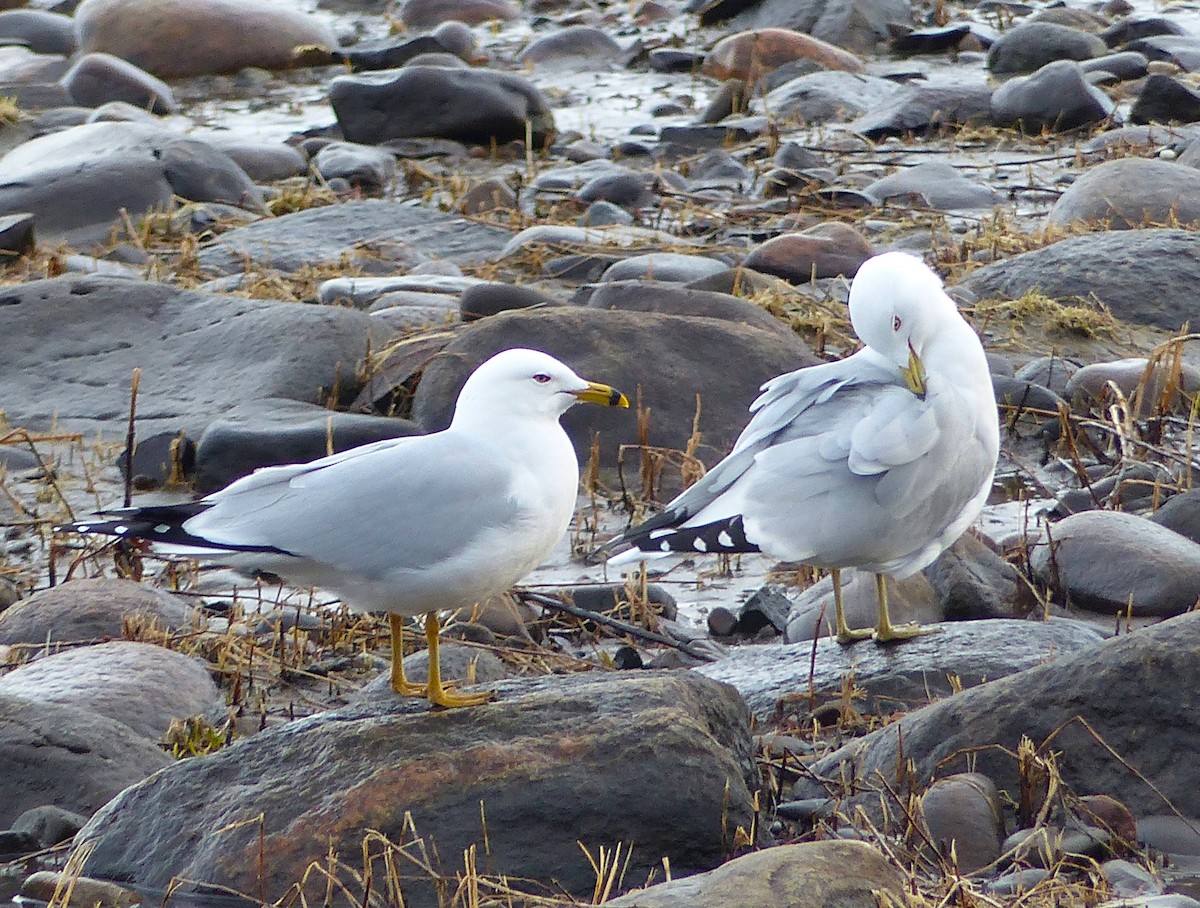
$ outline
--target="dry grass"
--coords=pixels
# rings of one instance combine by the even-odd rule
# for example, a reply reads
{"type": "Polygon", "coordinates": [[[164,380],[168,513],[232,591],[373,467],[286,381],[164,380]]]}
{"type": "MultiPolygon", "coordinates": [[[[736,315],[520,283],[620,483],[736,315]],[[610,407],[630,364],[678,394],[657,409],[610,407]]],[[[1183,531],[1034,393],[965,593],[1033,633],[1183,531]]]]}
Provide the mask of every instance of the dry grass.
{"type": "Polygon", "coordinates": [[[8,96],[0,96],[0,127],[15,124],[21,119],[22,113],[15,98],[8,96]]]}

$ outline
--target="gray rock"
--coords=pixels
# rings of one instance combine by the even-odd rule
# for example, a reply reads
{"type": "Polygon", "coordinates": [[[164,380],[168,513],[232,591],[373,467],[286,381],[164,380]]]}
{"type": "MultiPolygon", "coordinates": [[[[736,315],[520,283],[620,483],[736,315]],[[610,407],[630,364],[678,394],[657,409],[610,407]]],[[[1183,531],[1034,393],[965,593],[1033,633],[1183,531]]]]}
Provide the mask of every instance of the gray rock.
{"type": "Polygon", "coordinates": [[[272,182],[308,173],[308,158],[295,147],[282,143],[255,142],[241,137],[229,137],[213,136],[207,138],[209,143],[221,150],[237,163],[253,180],[260,182],[272,182]]]}
{"type": "Polygon", "coordinates": [[[80,57],[60,80],[70,93],[75,102],[86,107],[97,107],[109,101],[122,101],[156,114],[172,113],[176,106],[171,89],[164,82],[126,61],[107,53],[89,53],[80,57]]]}
{"type": "Polygon", "coordinates": [[[94,642],[121,638],[123,624],[128,619],[157,623],[166,629],[183,630],[192,627],[194,612],[193,606],[166,592],[124,579],[78,579],[42,590],[0,612],[0,644],[35,648],[64,643],[94,642]]]}
{"type": "Polygon", "coordinates": [[[403,261],[410,265],[429,260],[430,256],[465,263],[478,263],[492,256],[512,235],[501,228],[478,224],[413,203],[370,199],[305,210],[227,231],[199,252],[200,267],[220,275],[242,272],[246,259],[285,272],[293,272],[307,265],[335,262],[358,246],[369,245],[383,251],[389,259],[403,261]]]}
{"type": "Polygon", "coordinates": [[[729,26],[731,30],[775,27],[789,29],[809,34],[823,41],[862,53],[874,52],[877,44],[889,37],[888,22],[912,22],[913,12],[908,0],[762,0],[750,3],[701,0],[691,5],[700,11],[701,24],[710,24],[732,16],[729,26]]]}
{"type": "Polygon", "coordinates": [[[44,805],[27,810],[10,823],[11,830],[31,834],[38,842],[40,847],[47,848],[70,840],[87,823],[87,818],[81,814],[52,805],[44,805]]]}
{"type": "Polygon", "coordinates": [[[158,747],[122,723],[84,709],[30,701],[20,697],[0,696],[0,827],[6,827],[26,811],[49,803],[88,816],[123,790],[173,761],[158,747]]]}
{"type": "Polygon", "coordinates": [[[990,864],[999,857],[1004,834],[1004,815],[995,784],[986,776],[979,773],[960,773],[934,782],[922,795],[920,801],[920,814],[930,838],[944,858],[949,858],[953,850],[958,871],[964,874],[974,873],[990,864]]]}
{"type": "Polygon", "coordinates": [[[445,24],[449,20],[459,21],[468,25],[478,25],[492,20],[507,21],[518,16],[518,8],[508,0],[403,0],[399,7],[400,18],[409,28],[428,29],[445,24]]]}
{"type": "Polygon", "coordinates": [[[720,661],[694,668],[696,672],[734,685],[746,700],[755,716],[765,722],[773,717],[780,698],[816,695],[814,705],[839,698],[846,673],[853,672],[855,685],[866,693],[857,708],[867,712],[904,711],[953,692],[948,676],[956,676],[966,688],[1041,664],[1048,659],[1060,660],[1074,653],[1093,650],[1102,640],[1100,633],[1079,623],[1061,620],[1038,622],[998,619],[939,624],[936,632],[891,646],[864,641],[846,647],[829,638],[817,641],[815,662],[812,642],[736,648],[720,661]]]}
{"type": "Polygon", "coordinates": [[[589,308],[721,319],[740,323],[784,336],[791,336],[791,330],[784,322],[755,304],[730,294],[660,283],[634,280],[611,280],[594,287],[587,300],[589,308]]]}
{"type": "MultiPolygon", "coordinates": [[[[1017,762],[1012,757],[1023,736],[1053,748],[1063,783],[1077,794],[1105,793],[1123,802],[1135,815],[1160,811],[1165,799],[1185,815],[1200,816],[1200,792],[1189,772],[1182,772],[1178,754],[1187,751],[1200,733],[1200,721],[1184,679],[1191,678],[1200,652],[1200,613],[1192,613],[1119,637],[955,695],[918,711],[811,764],[812,779],[851,778],[864,787],[876,788],[880,775],[895,787],[898,759],[912,761],[912,775],[899,784],[926,785],[929,780],[962,770],[965,764],[993,779],[1015,802],[1021,793],[1017,762]]],[[[829,796],[825,786],[802,782],[795,796],[829,796]]]]}
{"type": "Polygon", "coordinates": [[[1099,37],[1069,26],[1047,22],[1029,22],[1004,32],[989,50],[987,64],[991,71],[998,74],[1017,73],[1032,73],[1049,63],[1062,60],[1079,61],[1102,56],[1107,53],[1107,46],[1099,37]]]}
{"type": "MultiPolygon", "coordinates": [[[[649,444],[684,450],[692,433],[697,393],[701,399],[700,429],[704,439],[695,454],[709,464],[724,454],[745,425],[747,408],[765,379],[815,361],[800,339],[716,319],[562,307],[504,313],[475,323],[459,333],[440,356],[427,365],[413,401],[413,417],[431,432],[448,426],[455,398],[468,374],[485,359],[506,347],[529,346],[560,358],[583,376],[619,387],[634,401],[640,389],[642,404],[651,410],[649,444]]],[[[594,432],[599,432],[602,465],[615,466],[620,445],[640,443],[637,422],[629,411],[575,407],[562,420],[583,463],[590,455],[594,432]]],[[[664,483],[679,482],[664,474],[664,483]]]]}
{"type": "Polygon", "coordinates": [[[1025,133],[1036,133],[1045,128],[1062,131],[1103,121],[1113,112],[1114,104],[1101,90],[1090,84],[1077,63],[1067,60],[1060,60],[1046,65],[1030,75],[1012,78],[992,94],[992,119],[995,125],[1020,127],[1025,133]]]}
{"type": "Polygon", "coordinates": [[[1085,511],[1065,518],[1050,526],[1048,536],[1033,546],[1029,563],[1040,580],[1052,585],[1059,595],[1075,606],[1111,615],[1125,613],[1130,607],[1134,616],[1174,616],[1193,608],[1200,597],[1200,545],[1145,518],[1118,511],[1085,511]]]}
{"type": "Polygon", "coordinates": [[[605,902],[611,908],[708,908],[712,906],[749,906],[800,908],[875,908],[882,898],[899,898],[904,886],[901,876],[879,851],[863,842],[832,840],[781,845],[737,857],[712,871],[655,885],[605,902]]]}
{"type": "Polygon", "coordinates": [[[562,304],[557,298],[541,290],[526,286],[484,282],[468,288],[462,293],[460,300],[460,311],[464,321],[471,321],[511,310],[562,304]]]}
{"type": "Polygon", "coordinates": [[[905,92],[904,88],[889,80],[880,77],[857,73],[828,70],[805,75],[789,81],[768,93],[763,104],[772,117],[787,121],[797,121],[804,124],[847,121],[871,109],[894,103],[894,99],[905,92]]]}
{"type": "Polygon", "coordinates": [[[330,101],[346,140],[376,145],[392,138],[437,137],[473,144],[501,143],[526,139],[527,123],[534,143],[540,146],[555,132],[553,114],[539,90],[518,74],[482,69],[455,69],[432,66],[410,66],[361,76],[344,76],[334,79],[329,89],[330,101]]]}
{"type": "Polygon", "coordinates": [[[683,283],[699,279],[723,271],[728,267],[726,263],[700,255],[686,255],[675,253],[650,253],[624,259],[608,268],[600,278],[604,282],[636,280],[683,283]]]}
{"type": "Polygon", "coordinates": [[[396,160],[394,155],[385,149],[348,142],[334,142],[322,147],[312,160],[313,166],[325,181],[340,178],[369,192],[378,192],[388,187],[396,174],[396,160]]]}
{"type": "Polygon", "coordinates": [[[517,54],[517,61],[529,67],[570,66],[574,69],[585,68],[587,64],[602,64],[623,58],[626,52],[618,42],[605,31],[590,25],[572,25],[535,38],[517,54]]]}
{"type": "Polygon", "coordinates": [[[1125,231],[1103,231],[1063,240],[1041,249],[1011,257],[972,272],[959,286],[981,299],[1014,299],[1034,289],[1057,301],[1074,304],[1092,299],[1102,302],[1120,320],[1177,331],[1183,323],[1195,321],[1195,304],[1186,288],[1200,286],[1200,234],[1178,229],[1150,229],[1125,231]]]}
{"type": "MultiPolygon", "coordinates": [[[[745,707],[732,689],[685,672],[631,672],[560,676],[501,683],[496,702],[476,708],[436,712],[412,698],[331,711],[266,731],[201,759],[183,761],[124,793],[93,818],[75,842],[93,847],[85,872],[161,889],[177,878],[281,898],[313,861],[324,861],[331,849],[349,863],[361,859],[364,832],[371,828],[399,843],[412,822],[436,871],[450,873],[460,867],[464,848],[483,841],[484,807],[489,872],[541,881],[580,896],[591,893],[596,878],[578,843],[610,842],[615,828],[637,843],[625,879],[639,881],[666,856],[680,876],[714,867],[728,856],[725,830],[752,829],[751,791],[758,787],[745,707]],[[688,767],[688,785],[671,784],[681,764],[688,767]],[[263,850],[272,857],[265,865],[254,858],[263,850]]],[[[405,905],[422,908],[439,904],[431,879],[419,870],[400,868],[405,905]]],[[[322,879],[310,894],[325,891],[322,879]]]]}
{"type": "Polygon", "coordinates": [[[1024,583],[1016,568],[989,548],[975,536],[967,532],[922,572],[933,588],[942,611],[948,620],[974,620],[984,618],[1020,618],[1018,602],[1024,583]]]}
{"type": "MultiPolygon", "coordinates": [[[[805,590],[793,604],[786,630],[786,640],[790,643],[812,640],[815,636],[828,637],[835,633],[835,613],[832,578],[827,576],[805,590]]],[[[888,580],[889,611],[897,624],[914,622],[924,625],[936,624],[946,618],[935,591],[923,574],[917,574],[902,581],[888,580]]],[[[847,569],[842,572],[843,607],[848,625],[852,628],[874,628],[878,615],[878,598],[874,575],[854,569],[847,569]]]]}
{"type": "Polygon", "coordinates": [[[1168,62],[1178,66],[1185,71],[1193,71],[1200,67],[1200,42],[1194,34],[1178,35],[1156,35],[1130,41],[1125,46],[1126,50],[1143,53],[1152,61],[1168,62]]]}
{"type": "Polygon", "coordinates": [[[318,402],[336,386],[353,393],[354,370],[371,343],[373,326],[370,316],[348,309],[246,299],[179,290],[169,285],[90,276],[57,278],[2,288],[0,310],[0,362],[8,419],[33,429],[56,424],[78,430],[117,430],[124,436],[129,404],[129,380],[135,367],[143,370],[138,403],[139,434],[188,429],[190,434],[238,401],[274,397],[318,402]],[[47,363],[73,362],[71,369],[46,370],[47,363]]]}
{"type": "Polygon", "coordinates": [[[1190,489],[1168,499],[1158,510],[1148,516],[1150,520],[1200,544],[1200,489],[1190,489]]]}
{"type": "Polygon", "coordinates": [[[1192,224],[1200,221],[1200,170],[1158,159],[1124,158],[1094,165],[1075,181],[1057,201],[1047,216],[1047,223],[1054,225],[1066,225],[1074,222],[1101,223],[1114,230],[1143,228],[1149,225],[1169,223],[1192,224]]]}
{"type": "Polygon", "coordinates": [[[1057,394],[1061,397],[1066,395],[1067,382],[1079,368],[1079,364],[1058,355],[1051,355],[1037,358],[1028,362],[1013,374],[1016,379],[1035,383],[1057,394]]]}
{"type": "Polygon", "coordinates": [[[971,180],[955,167],[945,161],[931,161],[897,171],[864,187],[863,191],[884,203],[891,202],[908,203],[941,210],[968,209],[990,207],[1000,200],[998,194],[985,184],[971,180]]]}
{"type": "Polygon", "coordinates": [[[162,739],[172,720],[223,710],[226,702],[210,676],[208,663],[152,644],[124,641],[116,641],[68,650],[27,663],[0,677],[0,696],[16,697],[40,704],[68,706],[97,713],[125,725],[153,742],[162,739]]]}
{"type": "MultiPolygon", "coordinates": [[[[1144,54],[1132,51],[1125,51],[1094,58],[1080,63],[1081,69],[1086,73],[1110,73],[1120,81],[1125,81],[1144,77],[1147,73],[1148,61],[1144,54]]],[[[1134,122],[1140,122],[1134,118],[1134,122]]]]}
{"type": "Polygon", "coordinates": [[[69,56],[75,52],[76,46],[73,21],[70,16],[38,9],[7,9],[0,13],[0,37],[17,39],[24,42],[32,52],[40,54],[58,54],[69,56]]]}

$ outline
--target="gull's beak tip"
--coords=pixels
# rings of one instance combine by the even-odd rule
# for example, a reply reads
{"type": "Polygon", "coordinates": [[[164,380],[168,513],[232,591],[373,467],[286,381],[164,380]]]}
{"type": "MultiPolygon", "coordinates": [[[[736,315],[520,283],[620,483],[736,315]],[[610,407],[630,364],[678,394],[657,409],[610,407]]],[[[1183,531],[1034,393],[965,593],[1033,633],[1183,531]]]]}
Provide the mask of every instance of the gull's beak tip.
{"type": "Polygon", "coordinates": [[[580,401],[618,408],[629,408],[630,404],[627,397],[620,391],[608,385],[594,382],[589,382],[587,387],[581,390],[572,392],[580,401]]]}

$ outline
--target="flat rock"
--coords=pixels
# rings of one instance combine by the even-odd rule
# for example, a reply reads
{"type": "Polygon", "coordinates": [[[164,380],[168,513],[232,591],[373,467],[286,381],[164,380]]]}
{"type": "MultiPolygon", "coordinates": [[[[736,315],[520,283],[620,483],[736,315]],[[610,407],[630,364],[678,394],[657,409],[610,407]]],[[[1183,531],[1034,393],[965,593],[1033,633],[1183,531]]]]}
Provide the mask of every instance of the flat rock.
{"type": "Polygon", "coordinates": [[[1055,300],[1072,304],[1091,299],[1104,303],[1119,320],[1177,331],[1182,324],[1195,321],[1195,309],[1181,292],[1184,287],[1200,286],[1200,236],[1194,232],[1167,228],[1123,231],[1102,231],[1063,240],[1038,250],[1013,256],[975,271],[958,285],[982,299],[1015,299],[1034,289],[1055,300]]]}
{"type": "Polygon", "coordinates": [[[764,28],[729,35],[718,42],[705,58],[702,69],[705,74],[719,80],[738,79],[744,82],[752,82],[779,66],[797,59],[812,60],[827,69],[862,73],[864,65],[855,55],[817,37],[795,30],[780,28],[764,28]]]}
{"type": "Polygon", "coordinates": [[[172,113],[175,109],[174,96],[166,83],[126,61],[107,53],[95,52],[82,55],[60,80],[70,93],[75,102],[85,107],[98,107],[110,101],[123,101],[141,110],[157,114],[172,113]]]}
{"type": "Polygon", "coordinates": [[[1107,45],[1099,37],[1066,25],[1043,21],[1025,23],[1004,32],[988,51],[987,67],[996,74],[1031,73],[1054,61],[1063,60],[1081,61],[1107,54],[1107,45]]]}
{"type": "MultiPolygon", "coordinates": [[[[1106,794],[1119,800],[1137,816],[1161,812],[1165,800],[1185,815],[1200,816],[1200,794],[1190,773],[1181,771],[1179,753],[1190,753],[1200,736],[1200,717],[1184,679],[1193,677],[1200,650],[1200,613],[1192,613],[1100,643],[955,695],[917,711],[811,764],[812,779],[851,778],[870,788],[877,788],[881,776],[894,786],[899,755],[913,766],[912,783],[918,787],[968,767],[989,777],[1015,802],[1020,795],[1017,761],[1012,756],[1024,735],[1040,746],[1049,739],[1062,780],[1076,794],[1106,794]]],[[[797,795],[828,796],[828,790],[821,784],[803,782],[797,795]]]]}
{"type": "Polygon", "coordinates": [[[38,9],[8,9],[0,13],[0,37],[21,40],[32,52],[40,54],[58,54],[69,56],[75,52],[76,46],[73,21],[70,16],[38,9]]]}
{"type": "Polygon", "coordinates": [[[610,908],[709,908],[713,906],[753,906],[760,908],[877,908],[881,892],[898,901],[905,886],[897,869],[875,848],[863,842],[833,839],[772,847],[736,858],[709,872],[658,884],[605,902],[610,908]]]}
{"type": "Polygon", "coordinates": [[[863,73],[830,70],[818,72],[792,79],[773,89],[767,95],[763,104],[773,117],[785,121],[794,121],[804,125],[827,122],[844,122],[860,115],[870,109],[894,103],[896,97],[905,93],[904,88],[889,80],[863,73]]]}
{"type": "MultiPolygon", "coordinates": [[[[578,842],[590,849],[612,841],[613,831],[637,843],[624,879],[641,880],[666,857],[677,874],[709,870],[723,861],[735,829],[752,829],[752,791],[758,787],[745,707],[732,688],[683,672],[629,672],[560,676],[501,683],[497,701],[475,708],[436,712],[412,698],[329,711],[261,733],[201,759],[184,761],[125,792],[95,816],[76,839],[76,847],[91,846],[85,872],[162,890],[175,878],[225,886],[280,899],[314,861],[324,862],[332,849],[349,865],[361,864],[364,832],[374,829],[394,842],[409,840],[408,823],[413,824],[436,871],[460,872],[463,850],[486,839],[489,872],[530,879],[582,896],[591,893],[596,877],[578,842]],[[687,766],[687,785],[677,785],[679,766],[687,766]],[[272,857],[265,865],[254,857],[265,852],[272,857]]],[[[407,906],[430,908],[440,903],[428,875],[401,860],[395,865],[407,906]]],[[[323,898],[326,880],[311,878],[307,898],[323,898]]]]}
{"type": "MultiPolygon", "coordinates": [[[[814,358],[800,339],[719,319],[562,307],[553,309],[513,311],[476,322],[459,333],[441,355],[427,365],[413,401],[413,417],[431,432],[448,426],[457,392],[472,369],[499,350],[514,346],[530,346],[560,358],[582,376],[617,387],[650,410],[649,444],[684,450],[691,433],[699,394],[701,442],[695,455],[711,464],[726,452],[746,423],[748,406],[757,395],[759,386],[770,377],[814,362],[814,358]]],[[[631,411],[582,406],[573,408],[562,418],[582,464],[589,459],[594,432],[599,432],[602,465],[615,466],[620,445],[638,444],[639,429],[631,411]]],[[[664,482],[679,482],[665,475],[664,482]]]]}
{"type": "Polygon", "coordinates": [[[1167,223],[1194,224],[1200,221],[1200,170],[1164,160],[1131,157],[1100,163],[1091,167],[1070,186],[1056,202],[1047,216],[1047,223],[1054,225],[1066,225],[1076,222],[1105,225],[1110,230],[1135,229],[1150,225],[1167,223]]]}
{"type": "Polygon", "coordinates": [[[998,193],[987,185],[971,180],[950,163],[942,161],[930,161],[911,167],[901,169],[866,186],[863,191],[876,198],[882,203],[911,204],[941,210],[988,208],[1001,201],[998,193]]]}
{"type": "Polygon", "coordinates": [[[24,698],[0,694],[0,827],[7,827],[26,810],[51,804],[88,816],[126,788],[173,762],[165,752],[124,724],[86,709],[28,700],[24,698]]]}
{"type": "Polygon", "coordinates": [[[881,106],[871,108],[849,125],[850,130],[874,141],[891,136],[901,136],[908,133],[924,134],[944,127],[991,123],[992,88],[983,81],[974,81],[966,76],[952,85],[917,85],[881,106]]]}
{"type": "Polygon", "coordinates": [[[152,644],[126,641],[116,641],[66,650],[20,666],[0,678],[0,696],[19,697],[41,704],[55,704],[91,711],[121,723],[153,742],[161,740],[173,720],[224,710],[226,701],[211,678],[208,663],[152,644]]]}
{"type": "Polygon", "coordinates": [[[36,647],[65,643],[98,642],[108,639],[121,639],[124,621],[131,619],[146,623],[154,622],[165,629],[184,630],[193,625],[194,609],[182,600],[164,591],[123,579],[99,578],[74,580],[41,590],[0,612],[0,644],[36,647]]]}
{"type": "Polygon", "coordinates": [[[1134,616],[1170,617],[1193,608],[1200,597],[1200,545],[1148,519],[1124,512],[1095,510],[1073,514],[1051,525],[1049,532],[1031,549],[1030,564],[1038,578],[1049,584],[1072,605],[1107,614],[1124,614],[1129,609],[1134,616]]]}
{"type": "Polygon", "coordinates": [[[246,259],[282,272],[293,272],[304,266],[334,262],[357,248],[412,265],[435,258],[464,263],[479,263],[496,253],[513,235],[503,229],[475,223],[415,203],[371,199],[311,209],[263,221],[224,233],[198,253],[201,267],[216,274],[234,274],[243,271],[246,259]]]}
{"type": "Polygon", "coordinates": [[[0,335],[8,339],[0,349],[0,370],[9,422],[36,430],[52,424],[81,431],[114,430],[124,435],[128,414],[130,376],[135,368],[142,369],[138,413],[140,434],[189,429],[189,435],[237,402],[271,396],[318,403],[332,388],[352,384],[355,367],[368,351],[374,323],[367,314],[347,309],[228,297],[176,289],[170,285],[96,276],[68,276],[2,288],[0,292],[0,335]]]}
{"type": "Polygon", "coordinates": [[[869,712],[901,711],[928,703],[931,698],[949,695],[953,689],[949,677],[956,676],[966,688],[1081,651],[1094,649],[1103,639],[1098,632],[1082,624],[1068,621],[1033,622],[1008,619],[939,623],[936,632],[892,645],[880,645],[865,640],[845,647],[829,637],[816,642],[815,654],[812,642],[735,648],[720,661],[697,667],[694,671],[736,686],[758,719],[770,721],[782,697],[806,699],[810,691],[816,693],[815,705],[839,698],[844,678],[852,672],[855,684],[867,694],[859,709],[869,712]]]}

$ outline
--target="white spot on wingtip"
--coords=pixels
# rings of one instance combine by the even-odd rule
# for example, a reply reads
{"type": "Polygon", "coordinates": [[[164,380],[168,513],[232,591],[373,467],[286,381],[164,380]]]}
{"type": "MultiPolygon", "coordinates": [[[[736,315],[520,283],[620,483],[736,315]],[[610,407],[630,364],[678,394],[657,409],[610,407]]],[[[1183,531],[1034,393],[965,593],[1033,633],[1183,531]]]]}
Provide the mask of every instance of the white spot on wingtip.
{"type": "Polygon", "coordinates": [[[128,532],[128,526],[121,524],[117,525],[113,528],[115,533],[120,534],[124,534],[128,532]]]}
{"type": "Polygon", "coordinates": [[[90,525],[84,524],[78,524],[73,528],[76,532],[83,533],[87,533],[90,529],[90,525]]]}
{"type": "Polygon", "coordinates": [[[153,528],[154,532],[161,534],[167,533],[171,529],[171,525],[167,524],[160,524],[153,528]]]}
{"type": "Polygon", "coordinates": [[[693,547],[697,550],[701,552],[707,552],[707,545],[702,538],[697,537],[693,542],[693,547]]]}
{"type": "Polygon", "coordinates": [[[733,540],[730,534],[726,531],[721,531],[718,535],[717,540],[719,544],[725,547],[733,547],[733,540]]]}
{"type": "Polygon", "coordinates": [[[660,550],[663,552],[670,552],[670,546],[669,541],[665,540],[660,544],[660,550]]]}

